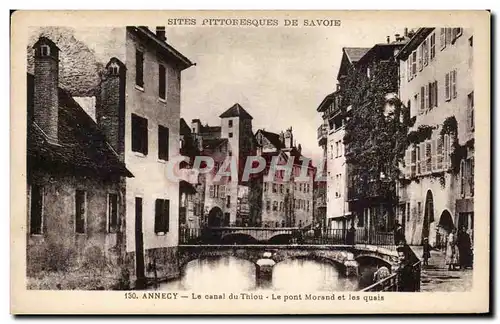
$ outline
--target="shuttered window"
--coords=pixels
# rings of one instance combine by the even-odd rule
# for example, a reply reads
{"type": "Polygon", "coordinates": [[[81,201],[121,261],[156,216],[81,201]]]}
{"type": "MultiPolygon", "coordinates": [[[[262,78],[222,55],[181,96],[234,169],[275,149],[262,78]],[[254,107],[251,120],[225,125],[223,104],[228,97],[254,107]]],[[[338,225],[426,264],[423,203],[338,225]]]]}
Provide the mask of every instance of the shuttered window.
{"type": "Polygon", "coordinates": [[[432,171],[432,143],[431,141],[427,141],[425,144],[425,148],[426,164],[426,171],[427,173],[431,173],[432,171]]]}
{"type": "Polygon", "coordinates": [[[156,199],[155,204],[155,226],[154,226],[156,235],[157,234],[163,234],[168,232],[169,230],[169,217],[170,205],[169,200],[161,199],[156,199]]]}
{"type": "Polygon", "coordinates": [[[456,98],[457,94],[457,75],[456,70],[452,70],[454,71],[451,71],[450,76],[451,92],[451,96],[454,98],[456,98]]]}
{"type": "Polygon", "coordinates": [[[169,129],[166,127],[159,125],[158,130],[158,158],[161,160],[168,161],[169,157],[169,129]]]}
{"type": "Polygon", "coordinates": [[[443,50],[446,46],[446,29],[444,28],[440,28],[440,49],[443,50]]]}
{"type": "Polygon", "coordinates": [[[137,49],[135,59],[136,57],[136,76],[135,74],[136,80],[136,85],[142,87],[144,87],[144,72],[143,74],[144,66],[144,53],[137,49]]]}
{"type": "Polygon", "coordinates": [[[436,53],[435,46],[436,41],[435,40],[435,33],[432,33],[430,39],[430,60],[432,61],[434,58],[436,53]]]}
{"type": "Polygon", "coordinates": [[[450,77],[450,73],[446,73],[445,78],[445,100],[448,101],[451,99],[451,94],[450,83],[451,79],[450,77]]]}
{"type": "Polygon", "coordinates": [[[436,169],[437,171],[441,171],[443,168],[443,136],[438,136],[437,140],[436,141],[436,169]]]}
{"type": "Polygon", "coordinates": [[[159,65],[159,82],[158,84],[159,98],[164,99],[166,99],[166,70],[164,65],[160,64],[159,65]]]}
{"type": "Polygon", "coordinates": [[[425,109],[425,87],[421,87],[420,96],[420,101],[419,114],[423,114],[423,113],[425,109]]]}

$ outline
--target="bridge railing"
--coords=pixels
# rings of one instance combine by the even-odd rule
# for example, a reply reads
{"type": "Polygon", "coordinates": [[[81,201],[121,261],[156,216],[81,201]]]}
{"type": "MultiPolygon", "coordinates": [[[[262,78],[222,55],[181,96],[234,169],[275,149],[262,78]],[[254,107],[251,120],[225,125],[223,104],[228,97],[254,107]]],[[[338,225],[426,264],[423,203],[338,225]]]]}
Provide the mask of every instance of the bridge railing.
{"type": "Polygon", "coordinates": [[[184,228],[180,229],[179,244],[220,244],[222,237],[231,234],[245,234],[249,236],[253,236],[258,242],[264,244],[274,237],[279,234],[286,234],[290,235],[290,240],[285,242],[280,240],[281,243],[294,244],[343,245],[348,245],[363,244],[395,249],[394,236],[392,232],[378,232],[360,228],[354,230],[348,229],[320,229],[302,230],[298,228],[261,228],[239,227],[221,227],[217,228],[184,228]]]}
{"type": "Polygon", "coordinates": [[[397,291],[416,292],[421,290],[421,260],[417,256],[413,250],[409,248],[406,256],[412,263],[411,268],[411,272],[407,272],[406,269],[404,274],[400,272],[401,270],[399,269],[389,276],[380,280],[365,288],[360,291],[365,292],[390,291],[397,291]]]}

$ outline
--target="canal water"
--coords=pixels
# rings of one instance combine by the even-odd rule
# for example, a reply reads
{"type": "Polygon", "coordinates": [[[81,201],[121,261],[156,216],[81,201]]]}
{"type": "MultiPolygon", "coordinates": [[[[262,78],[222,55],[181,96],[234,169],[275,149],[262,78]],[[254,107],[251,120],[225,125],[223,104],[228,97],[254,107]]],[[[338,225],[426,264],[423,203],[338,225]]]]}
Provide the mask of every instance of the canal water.
{"type": "Polygon", "coordinates": [[[294,259],[286,260],[275,265],[273,269],[271,287],[264,289],[256,285],[256,267],[252,262],[234,257],[214,257],[194,260],[188,263],[183,270],[181,278],[160,284],[158,290],[182,290],[215,291],[233,290],[238,291],[250,290],[317,291],[355,291],[372,283],[365,279],[370,278],[375,270],[375,267],[361,267],[361,278],[345,278],[335,265],[327,262],[303,259],[294,259]]]}

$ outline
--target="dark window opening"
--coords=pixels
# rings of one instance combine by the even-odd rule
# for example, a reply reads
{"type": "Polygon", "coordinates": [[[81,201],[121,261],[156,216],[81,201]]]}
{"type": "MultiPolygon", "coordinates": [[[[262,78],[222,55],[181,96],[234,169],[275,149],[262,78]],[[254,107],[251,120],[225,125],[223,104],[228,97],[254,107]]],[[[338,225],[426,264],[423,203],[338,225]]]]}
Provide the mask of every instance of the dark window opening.
{"type": "Polygon", "coordinates": [[[158,128],[158,158],[165,161],[168,161],[169,153],[169,129],[166,127],[160,125],[158,128]]]}
{"type": "Polygon", "coordinates": [[[160,64],[159,67],[159,96],[161,99],[165,99],[166,97],[166,70],[164,66],[160,64]]]}
{"type": "Polygon", "coordinates": [[[161,233],[163,234],[168,232],[169,230],[169,206],[170,208],[169,200],[160,199],[156,199],[155,206],[155,233],[159,234],[161,233]]]}
{"type": "Polygon", "coordinates": [[[139,87],[144,87],[144,79],[143,75],[144,63],[144,55],[142,51],[136,50],[136,85],[141,86],[139,87]]]}
{"type": "Polygon", "coordinates": [[[109,216],[108,230],[110,233],[114,233],[118,231],[118,195],[116,194],[109,194],[108,199],[108,218],[109,216]]]}
{"type": "Polygon", "coordinates": [[[76,209],[75,214],[76,218],[75,223],[75,229],[76,233],[85,233],[85,207],[86,209],[85,202],[85,192],[81,190],[76,190],[75,197],[75,203],[76,209]]]}
{"type": "Polygon", "coordinates": [[[148,120],[132,113],[132,151],[141,153],[147,156],[148,152],[148,120]]]}

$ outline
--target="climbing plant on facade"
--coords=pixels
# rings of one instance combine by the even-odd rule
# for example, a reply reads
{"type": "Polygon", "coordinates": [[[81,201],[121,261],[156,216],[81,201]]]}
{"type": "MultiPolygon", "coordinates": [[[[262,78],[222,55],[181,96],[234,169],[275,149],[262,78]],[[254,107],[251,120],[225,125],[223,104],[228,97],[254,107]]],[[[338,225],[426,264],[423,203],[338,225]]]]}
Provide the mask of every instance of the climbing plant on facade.
{"type": "MultiPolygon", "coordinates": [[[[374,63],[371,67],[371,77],[354,69],[349,72],[345,81],[345,98],[352,107],[350,117],[346,122],[344,142],[346,146],[346,161],[349,165],[349,177],[354,180],[353,185],[364,187],[369,183],[376,182],[380,184],[377,194],[383,197],[388,201],[396,201],[396,182],[400,177],[399,163],[403,160],[408,143],[407,134],[409,125],[411,121],[408,110],[397,97],[393,96],[388,100],[388,94],[397,92],[398,84],[398,66],[395,60],[374,63]]],[[[362,198],[370,194],[369,192],[360,192],[362,198]]]]}

